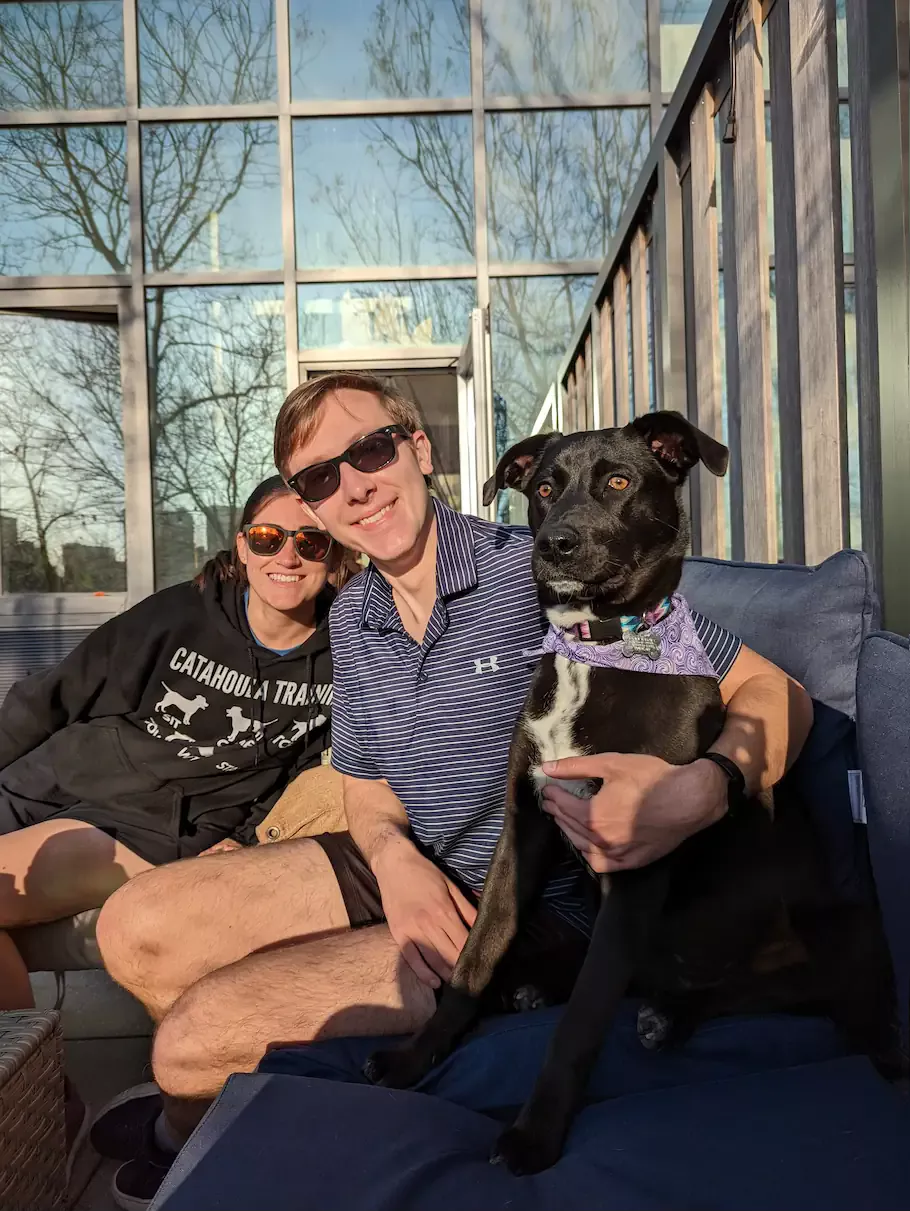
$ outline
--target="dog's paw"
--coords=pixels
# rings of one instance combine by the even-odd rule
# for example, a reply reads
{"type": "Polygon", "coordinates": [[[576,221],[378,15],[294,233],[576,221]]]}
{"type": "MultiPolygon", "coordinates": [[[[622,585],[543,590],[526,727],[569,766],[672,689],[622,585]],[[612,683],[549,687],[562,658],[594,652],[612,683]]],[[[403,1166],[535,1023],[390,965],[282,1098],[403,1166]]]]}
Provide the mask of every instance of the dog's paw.
{"type": "Polygon", "coordinates": [[[559,1158],[561,1151],[560,1141],[541,1130],[535,1130],[515,1124],[500,1135],[490,1155],[490,1164],[504,1164],[514,1176],[532,1175],[551,1167],[559,1158]]]}
{"type": "Polygon", "coordinates": [[[642,1046],[649,1050],[658,1050],[666,1044],[670,1038],[673,1028],[673,1020],[671,1016],[647,1004],[642,1004],[639,1008],[637,1018],[637,1035],[642,1046]]]}
{"type": "Polygon", "coordinates": [[[397,1049],[383,1049],[372,1054],[363,1068],[364,1074],[371,1083],[392,1089],[407,1089],[418,1083],[432,1066],[432,1059],[427,1060],[421,1051],[410,1046],[397,1049]]]}

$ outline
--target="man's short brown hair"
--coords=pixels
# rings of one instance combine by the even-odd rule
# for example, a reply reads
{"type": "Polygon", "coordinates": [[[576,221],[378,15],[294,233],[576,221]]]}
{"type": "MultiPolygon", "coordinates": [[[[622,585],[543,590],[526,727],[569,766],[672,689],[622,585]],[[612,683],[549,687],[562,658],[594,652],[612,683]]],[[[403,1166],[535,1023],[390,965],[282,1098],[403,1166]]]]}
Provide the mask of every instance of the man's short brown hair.
{"type": "Polygon", "coordinates": [[[283,476],[287,476],[291,457],[295,450],[307,442],[316,428],[320,408],[326,399],[342,390],[360,390],[376,396],[389,415],[391,422],[402,425],[411,433],[423,429],[423,423],[416,405],[392,387],[388,381],[372,374],[349,371],[340,371],[325,374],[302,383],[288,394],[279,412],[276,422],[274,441],[274,456],[275,464],[283,476]]]}

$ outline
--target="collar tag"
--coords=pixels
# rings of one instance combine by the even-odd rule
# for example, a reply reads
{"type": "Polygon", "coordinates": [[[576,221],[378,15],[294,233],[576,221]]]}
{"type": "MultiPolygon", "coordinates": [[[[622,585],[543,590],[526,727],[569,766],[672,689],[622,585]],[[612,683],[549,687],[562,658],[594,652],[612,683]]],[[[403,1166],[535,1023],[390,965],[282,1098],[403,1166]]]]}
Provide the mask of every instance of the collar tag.
{"type": "Polygon", "coordinates": [[[624,655],[630,658],[637,656],[643,656],[650,660],[657,660],[661,654],[661,646],[659,638],[648,630],[640,632],[628,632],[624,634],[622,642],[624,655]]]}

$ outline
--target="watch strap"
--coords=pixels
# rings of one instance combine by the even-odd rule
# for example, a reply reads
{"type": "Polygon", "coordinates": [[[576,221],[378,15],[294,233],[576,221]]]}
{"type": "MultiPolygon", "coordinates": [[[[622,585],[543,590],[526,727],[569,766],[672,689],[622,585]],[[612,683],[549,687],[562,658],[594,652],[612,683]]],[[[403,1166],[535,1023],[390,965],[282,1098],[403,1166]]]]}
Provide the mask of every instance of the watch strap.
{"type": "Polygon", "coordinates": [[[710,751],[702,754],[703,759],[711,761],[727,775],[728,781],[728,806],[745,799],[747,795],[745,777],[739,766],[730,758],[723,754],[710,751]]]}

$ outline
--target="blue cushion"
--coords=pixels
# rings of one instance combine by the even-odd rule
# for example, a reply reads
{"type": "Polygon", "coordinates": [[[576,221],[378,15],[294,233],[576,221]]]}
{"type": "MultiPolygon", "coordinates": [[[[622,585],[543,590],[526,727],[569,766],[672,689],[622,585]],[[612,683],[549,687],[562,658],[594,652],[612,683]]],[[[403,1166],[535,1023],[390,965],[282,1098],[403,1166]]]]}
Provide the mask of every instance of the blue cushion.
{"type": "MultiPolygon", "coordinates": [[[[842,1056],[843,1047],[830,1020],[774,1014],[759,1017],[733,1016],[705,1023],[683,1047],[654,1053],[641,1046],[636,1033],[637,1002],[624,1002],[603,1047],[588,1084],[588,1097],[593,1101],[646,1091],[719,1079],[842,1056]]],[[[530,1095],[562,1008],[486,1019],[453,1053],[418,1085],[416,1089],[497,1118],[508,1118],[530,1095]]],[[[361,1070],[371,1052],[389,1041],[375,1038],[348,1038],[277,1050],[266,1055],[258,1071],[367,1084],[361,1070]]]]}
{"type": "Polygon", "coordinates": [[[269,1073],[234,1076],[178,1158],[152,1205],[154,1211],[509,1211],[756,1211],[891,1211],[910,1206],[910,1106],[858,1056],[609,1100],[581,1111],[559,1164],[539,1175],[518,1179],[486,1159],[501,1126],[487,1116],[424,1094],[269,1073]]]}
{"type": "Polygon", "coordinates": [[[868,558],[861,552],[847,550],[834,555],[816,567],[739,563],[694,557],[684,562],[681,590],[694,607],[714,621],[739,635],[746,644],[798,680],[813,698],[849,718],[855,717],[855,680],[860,648],[864,637],[880,625],[880,613],[868,558]]]}
{"type": "Polygon", "coordinates": [[[868,838],[878,897],[895,968],[905,1039],[910,1040],[910,710],[910,641],[889,633],[876,633],[865,639],[859,662],[857,729],[868,825],[868,838]]]}
{"type": "Polygon", "coordinates": [[[806,744],[784,785],[801,796],[813,816],[835,891],[844,899],[867,899],[872,893],[864,831],[854,826],[849,795],[848,770],[858,768],[855,746],[856,674],[862,640],[879,624],[880,613],[867,557],[862,552],[842,551],[815,567],[738,563],[690,557],[684,564],[682,590],[696,609],[741,636],[747,645],[800,681],[813,698],[814,724],[806,744]]]}

